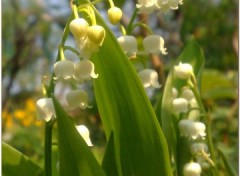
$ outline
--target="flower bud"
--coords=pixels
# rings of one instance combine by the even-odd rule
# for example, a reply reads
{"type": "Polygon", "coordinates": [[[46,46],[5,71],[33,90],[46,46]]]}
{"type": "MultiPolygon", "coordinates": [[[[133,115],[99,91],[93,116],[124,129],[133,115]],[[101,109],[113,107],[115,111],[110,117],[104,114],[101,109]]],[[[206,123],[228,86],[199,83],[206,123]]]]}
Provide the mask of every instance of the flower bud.
{"type": "Polygon", "coordinates": [[[111,7],[108,11],[108,16],[109,20],[113,25],[117,24],[120,20],[122,16],[122,10],[120,8],[116,7],[111,7]]]}
{"type": "Polygon", "coordinates": [[[190,77],[193,73],[193,69],[191,65],[187,63],[181,63],[180,61],[179,65],[175,66],[174,67],[174,73],[176,77],[183,79],[189,79],[190,77]]]}
{"type": "Polygon", "coordinates": [[[82,60],[82,61],[75,63],[75,73],[74,78],[77,80],[90,80],[92,78],[97,78],[98,76],[99,75],[94,72],[94,65],[91,61],[87,60],[82,60]]]}
{"type": "Polygon", "coordinates": [[[88,128],[84,125],[79,125],[75,127],[77,128],[75,129],[77,129],[79,133],[85,141],[86,142],[88,146],[93,146],[93,145],[90,138],[90,134],[88,128]]]}
{"type": "Polygon", "coordinates": [[[88,28],[87,35],[89,39],[90,40],[95,44],[99,46],[101,46],[103,43],[105,36],[105,30],[102,26],[96,25],[92,25],[94,26],[91,26],[88,28]]]}
{"type": "Polygon", "coordinates": [[[63,60],[56,62],[54,65],[54,71],[55,75],[54,79],[57,80],[67,80],[73,77],[74,73],[74,63],[68,60],[63,60]]]}
{"type": "Polygon", "coordinates": [[[185,164],[184,169],[184,176],[200,176],[201,174],[201,170],[202,170],[200,165],[198,163],[193,162],[185,164]]]}
{"type": "Polygon", "coordinates": [[[178,113],[183,112],[187,112],[188,108],[188,101],[184,98],[174,98],[172,103],[173,111],[178,114],[178,113]]]}
{"type": "Polygon", "coordinates": [[[36,107],[38,115],[38,116],[40,119],[44,119],[47,123],[49,121],[54,117],[56,117],[56,114],[52,98],[43,98],[39,99],[36,103],[36,107]]]}
{"type": "Polygon", "coordinates": [[[192,98],[194,98],[194,95],[191,89],[187,88],[185,88],[182,92],[181,97],[185,98],[186,100],[191,101],[192,98]]]}
{"type": "Polygon", "coordinates": [[[155,88],[160,88],[161,86],[158,81],[158,75],[156,71],[151,69],[145,69],[141,71],[138,74],[142,82],[144,87],[146,88],[151,86],[155,88]]]}
{"type": "Polygon", "coordinates": [[[78,19],[75,19],[71,21],[69,26],[70,28],[71,33],[73,34],[76,39],[84,38],[86,37],[89,25],[87,21],[85,19],[81,18],[76,18],[78,19]]]}
{"type": "Polygon", "coordinates": [[[80,107],[82,109],[87,109],[85,108],[89,107],[88,102],[88,97],[87,93],[83,90],[73,90],[69,92],[68,92],[66,96],[66,99],[70,108],[75,108],[80,107]]]}
{"type": "Polygon", "coordinates": [[[126,54],[132,55],[136,54],[137,50],[137,41],[135,37],[134,36],[130,36],[126,35],[124,36],[122,36],[117,39],[119,44],[122,48],[126,54]]]}
{"type": "Polygon", "coordinates": [[[198,108],[199,108],[198,104],[195,98],[193,98],[189,101],[190,107],[191,108],[196,108],[194,109],[189,112],[188,119],[197,120],[199,118],[200,114],[200,112],[198,108]]]}
{"type": "Polygon", "coordinates": [[[183,119],[179,121],[178,125],[180,133],[180,136],[184,136],[188,137],[189,135],[189,127],[192,125],[193,121],[191,120],[185,119],[183,119]]]}
{"type": "Polygon", "coordinates": [[[166,48],[164,48],[164,40],[161,36],[157,35],[150,35],[146,37],[145,37],[143,41],[143,45],[144,49],[147,53],[157,54],[162,53],[163,55],[167,55],[166,48]]]}
{"type": "Polygon", "coordinates": [[[208,153],[208,147],[205,143],[199,142],[197,143],[193,143],[191,146],[190,150],[192,155],[196,155],[200,154],[202,150],[206,153],[208,153]]]}

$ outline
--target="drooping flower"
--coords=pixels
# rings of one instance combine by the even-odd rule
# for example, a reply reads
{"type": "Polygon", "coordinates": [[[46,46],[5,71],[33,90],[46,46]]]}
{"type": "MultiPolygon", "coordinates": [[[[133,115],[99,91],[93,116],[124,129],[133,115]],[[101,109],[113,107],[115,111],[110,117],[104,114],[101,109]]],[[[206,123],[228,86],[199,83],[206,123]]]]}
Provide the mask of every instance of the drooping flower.
{"type": "Polygon", "coordinates": [[[75,73],[74,78],[77,80],[81,81],[90,80],[92,78],[97,78],[98,76],[99,75],[94,72],[94,64],[89,60],[82,60],[82,61],[75,63],[75,73]]]}
{"type": "Polygon", "coordinates": [[[188,137],[189,135],[189,126],[191,126],[193,122],[192,120],[187,119],[183,119],[179,121],[178,125],[180,133],[180,136],[183,136],[188,137]]]}
{"type": "Polygon", "coordinates": [[[201,175],[201,171],[202,171],[201,167],[198,163],[194,162],[190,162],[190,163],[185,164],[183,171],[184,169],[184,176],[199,176],[201,175]]]}
{"type": "Polygon", "coordinates": [[[93,146],[93,145],[90,138],[90,134],[88,128],[84,125],[79,125],[75,127],[77,128],[75,129],[77,129],[79,133],[85,141],[86,142],[88,146],[93,146]]]}
{"type": "Polygon", "coordinates": [[[110,22],[114,25],[118,23],[120,20],[122,16],[122,10],[120,8],[113,6],[115,7],[111,7],[108,11],[108,18],[110,22]]]}
{"type": "Polygon", "coordinates": [[[87,35],[89,40],[93,43],[98,46],[101,46],[102,45],[106,34],[105,35],[105,30],[102,26],[96,25],[92,25],[94,26],[90,26],[87,31],[87,35]]]}
{"type": "Polygon", "coordinates": [[[184,98],[175,98],[174,100],[173,98],[172,104],[173,112],[177,114],[183,112],[187,112],[188,110],[188,101],[184,98]]]}
{"type": "Polygon", "coordinates": [[[183,2],[182,0],[157,0],[157,4],[156,2],[157,7],[161,10],[159,11],[166,11],[170,9],[174,10],[178,9],[178,6],[184,3],[183,2]]]}
{"type": "Polygon", "coordinates": [[[165,47],[164,49],[164,40],[161,36],[157,35],[150,35],[146,37],[145,37],[143,41],[143,46],[146,53],[157,54],[161,53],[161,54],[165,55],[167,54],[166,49],[165,47]]]}
{"type": "Polygon", "coordinates": [[[151,86],[155,88],[160,88],[161,86],[158,81],[158,75],[156,71],[152,69],[143,69],[145,70],[141,70],[138,74],[142,82],[144,87],[146,88],[151,86]]]}
{"type": "Polygon", "coordinates": [[[184,88],[182,91],[181,96],[182,97],[189,101],[191,101],[194,97],[194,95],[191,89],[187,88],[184,88]]]}
{"type": "Polygon", "coordinates": [[[88,104],[88,96],[86,92],[87,91],[81,90],[73,90],[69,92],[68,92],[66,96],[66,99],[70,108],[74,108],[72,109],[79,107],[82,109],[86,109],[87,107],[91,107],[88,104]]]}
{"type": "Polygon", "coordinates": [[[139,10],[139,13],[146,13],[148,14],[153,13],[156,8],[156,0],[138,0],[138,4],[136,4],[136,6],[139,10]]]}
{"type": "Polygon", "coordinates": [[[39,119],[43,119],[47,122],[51,120],[51,119],[56,117],[56,114],[52,98],[43,98],[39,99],[36,103],[36,107],[39,119]]]}
{"type": "Polygon", "coordinates": [[[196,155],[200,154],[202,150],[206,153],[208,153],[208,147],[205,143],[201,142],[196,142],[198,143],[193,143],[190,148],[191,153],[192,155],[196,155]]]}
{"type": "Polygon", "coordinates": [[[204,123],[200,122],[193,122],[192,125],[190,125],[188,129],[189,131],[189,137],[193,139],[201,138],[204,139],[206,135],[205,131],[206,129],[206,127],[204,123]]]}
{"type": "Polygon", "coordinates": [[[198,138],[200,138],[204,139],[206,135],[205,131],[206,129],[206,128],[205,124],[201,122],[197,122],[187,119],[182,119],[184,120],[180,120],[178,126],[179,126],[180,134],[181,136],[185,136],[189,138],[189,139],[193,139],[194,140],[198,138]]]}
{"type": "Polygon", "coordinates": [[[193,69],[191,65],[187,63],[181,63],[180,61],[179,65],[175,66],[174,67],[174,75],[179,78],[184,79],[189,79],[193,73],[193,69]]]}
{"type": "Polygon", "coordinates": [[[87,33],[89,25],[87,21],[85,19],[81,18],[77,18],[77,19],[72,20],[70,23],[69,27],[71,32],[75,38],[77,40],[85,38],[87,35],[87,33]]]}
{"type": "Polygon", "coordinates": [[[134,36],[124,35],[126,36],[122,36],[117,39],[124,52],[128,55],[135,55],[137,51],[137,41],[135,37],[134,36]]]}
{"type": "Polygon", "coordinates": [[[55,75],[54,79],[57,80],[67,80],[73,78],[74,74],[74,63],[72,61],[66,60],[62,60],[57,62],[54,64],[54,71],[55,75]]]}

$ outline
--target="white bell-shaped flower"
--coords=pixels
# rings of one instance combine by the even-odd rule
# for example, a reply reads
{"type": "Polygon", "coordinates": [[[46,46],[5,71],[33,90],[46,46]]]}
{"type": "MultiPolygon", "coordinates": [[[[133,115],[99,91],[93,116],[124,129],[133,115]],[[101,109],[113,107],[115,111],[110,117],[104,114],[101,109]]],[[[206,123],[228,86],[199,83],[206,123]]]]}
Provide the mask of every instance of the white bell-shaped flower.
{"type": "Polygon", "coordinates": [[[189,137],[193,139],[201,138],[204,139],[206,135],[205,131],[206,129],[206,127],[204,123],[200,122],[193,122],[191,126],[190,125],[188,129],[189,131],[189,137]]]}
{"type": "Polygon", "coordinates": [[[138,4],[136,4],[136,6],[139,10],[139,13],[146,13],[148,14],[153,13],[156,8],[156,0],[138,0],[138,4]]]}
{"type": "Polygon", "coordinates": [[[184,113],[188,111],[188,101],[184,98],[174,98],[172,102],[173,112],[177,114],[182,112],[184,113]]]}
{"type": "Polygon", "coordinates": [[[85,38],[87,35],[87,33],[89,26],[88,22],[84,19],[82,18],[79,18],[72,20],[70,23],[69,27],[71,32],[75,38],[76,39],[78,40],[79,39],[85,38]]]}
{"type": "Polygon", "coordinates": [[[43,98],[39,99],[36,103],[36,107],[39,119],[43,119],[47,122],[51,120],[51,119],[56,117],[56,114],[52,98],[43,98]]]}
{"type": "Polygon", "coordinates": [[[187,88],[184,88],[182,91],[181,96],[182,97],[189,101],[191,101],[194,97],[194,95],[191,89],[187,88]]]}
{"type": "Polygon", "coordinates": [[[57,62],[54,64],[54,71],[55,75],[54,79],[57,80],[67,80],[73,78],[74,74],[74,63],[72,61],[66,60],[62,60],[57,62]]]}
{"type": "Polygon", "coordinates": [[[180,61],[179,65],[175,66],[174,67],[174,75],[179,78],[184,79],[189,79],[192,74],[193,74],[193,70],[192,65],[191,65],[187,63],[181,63],[180,61]]]}
{"type": "Polygon", "coordinates": [[[118,23],[120,20],[122,16],[122,10],[120,8],[113,6],[115,7],[111,7],[108,11],[108,18],[111,23],[112,24],[114,25],[118,23]]]}
{"type": "Polygon", "coordinates": [[[201,175],[201,171],[202,171],[201,167],[198,163],[194,162],[190,162],[190,163],[185,164],[183,171],[184,172],[184,176],[199,176],[201,175]]]}
{"type": "Polygon", "coordinates": [[[160,88],[161,86],[158,81],[158,75],[156,71],[152,69],[145,69],[141,71],[138,74],[142,82],[144,87],[146,88],[151,86],[155,88],[160,88]]]}
{"type": "Polygon", "coordinates": [[[157,4],[156,2],[157,7],[161,10],[159,11],[166,11],[170,9],[174,10],[178,9],[178,6],[184,3],[183,2],[182,0],[157,0],[157,4]]]}
{"type": "Polygon", "coordinates": [[[191,153],[192,155],[196,155],[201,154],[202,149],[205,153],[208,153],[208,147],[205,143],[201,142],[196,142],[198,143],[193,143],[190,148],[191,153]]]}
{"type": "Polygon", "coordinates": [[[146,37],[145,37],[143,41],[143,46],[146,53],[156,54],[163,53],[161,54],[165,55],[167,54],[166,49],[165,47],[164,49],[164,40],[161,36],[157,35],[150,35],[146,37]]]}
{"type": "Polygon", "coordinates": [[[94,72],[94,64],[89,60],[82,60],[82,61],[75,63],[75,73],[74,77],[77,81],[78,80],[82,81],[89,80],[92,78],[97,78],[98,76],[99,75],[94,72]]]}
{"type": "Polygon", "coordinates": [[[137,41],[135,37],[134,36],[124,35],[126,36],[122,36],[117,39],[119,44],[122,48],[124,52],[128,55],[135,55],[137,51],[137,41]]]}
{"type": "Polygon", "coordinates": [[[88,93],[87,95],[86,91],[82,90],[73,90],[69,92],[68,92],[66,96],[66,99],[70,108],[74,108],[72,109],[79,107],[82,109],[85,109],[91,106],[88,105],[88,93]]]}
{"type": "Polygon", "coordinates": [[[180,136],[183,136],[188,137],[189,135],[189,127],[192,125],[193,121],[188,119],[183,119],[179,121],[178,125],[180,133],[180,136]]]}
{"type": "Polygon", "coordinates": [[[90,138],[90,133],[88,129],[85,125],[80,125],[76,126],[76,128],[77,129],[79,133],[85,141],[86,142],[88,146],[93,146],[93,145],[90,138]]]}

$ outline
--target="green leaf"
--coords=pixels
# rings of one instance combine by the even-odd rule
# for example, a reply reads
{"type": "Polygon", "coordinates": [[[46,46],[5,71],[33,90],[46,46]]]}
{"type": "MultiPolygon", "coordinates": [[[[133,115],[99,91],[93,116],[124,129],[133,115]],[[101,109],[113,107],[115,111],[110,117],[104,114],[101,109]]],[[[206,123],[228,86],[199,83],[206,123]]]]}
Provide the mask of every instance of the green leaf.
{"type": "Polygon", "coordinates": [[[103,160],[102,165],[102,166],[105,171],[107,175],[111,176],[111,175],[113,176],[118,175],[116,162],[114,149],[114,140],[113,131],[110,135],[106,149],[103,160]]]}
{"type": "MultiPolygon", "coordinates": [[[[106,134],[108,140],[112,130],[114,134],[114,149],[118,173],[118,175],[131,175],[144,176],[149,175],[153,176],[162,175],[166,176],[171,175],[170,161],[166,142],[154,111],[137,74],[126,55],[124,54],[112,32],[111,32],[98,12],[95,10],[97,18],[97,23],[105,28],[106,32],[106,36],[103,44],[99,52],[93,55],[92,60],[99,75],[98,79],[94,79],[94,86],[96,99],[103,124],[106,134]]],[[[88,2],[84,0],[78,0],[83,4],[88,2]]]]}
{"type": "MultiPolygon", "coordinates": [[[[178,79],[174,79],[173,76],[173,68],[171,69],[169,73],[165,86],[162,100],[162,104],[161,119],[161,123],[164,134],[167,140],[168,145],[170,153],[170,156],[173,156],[175,160],[176,164],[180,163],[180,166],[176,165],[176,169],[182,168],[183,162],[182,158],[183,159],[184,157],[184,162],[187,158],[180,155],[182,155],[189,156],[188,152],[188,148],[186,142],[181,141],[178,141],[179,136],[178,131],[178,120],[177,116],[173,115],[172,110],[172,88],[174,87],[178,89],[187,84],[185,80],[178,79]],[[178,144],[179,146],[181,142],[181,151],[178,146],[178,144]],[[180,158],[182,161],[179,161],[180,158]],[[180,150],[179,152],[177,151],[180,150]]],[[[201,73],[203,68],[204,62],[204,57],[201,49],[194,39],[191,39],[187,44],[183,51],[179,57],[174,64],[174,65],[178,65],[179,62],[191,64],[194,70],[194,73],[196,77],[199,84],[200,84],[201,77],[201,73]]]]}
{"type": "Polygon", "coordinates": [[[43,170],[38,165],[33,162],[26,156],[21,153],[9,145],[3,142],[2,143],[2,172],[4,176],[22,176],[26,175],[37,176],[43,176],[44,174],[43,170]]]}
{"type": "Polygon", "coordinates": [[[53,100],[56,112],[57,119],[58,139],[59,161],[59,168],[60,176],[106,176],[103,170],[97,161],[89,148],[84,140],[78,132],[72,120],[68,116],[54,97],[53,96],[53,100]]]}

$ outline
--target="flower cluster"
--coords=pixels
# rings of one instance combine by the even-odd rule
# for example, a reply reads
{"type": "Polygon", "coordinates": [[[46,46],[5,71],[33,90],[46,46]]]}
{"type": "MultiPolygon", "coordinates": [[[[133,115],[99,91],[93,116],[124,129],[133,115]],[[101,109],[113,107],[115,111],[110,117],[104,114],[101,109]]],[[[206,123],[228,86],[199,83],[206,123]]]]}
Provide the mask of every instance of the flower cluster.
{"type": "MultiPolygon", "coordinates": [[[[191,150],[190,148],[191,153],[195,159],[196,162],[191,162],[186,164],[184,168],[184,175],[186,176],[191,175],[195,176],[200,176],[202,168],[209,168],[209,161],[212,161],[209,157],[208,151],[208,147],[205,142],[206,128],[205,124],[199,121],[200,114],[199,105],[194,94],[193,89],[192,84],[185,86],[180,89],[180,93],[174,86],[172,89],[172,107],[174,115],[182,115],[179,121],[178,125],[180,133],[180,136],[188,138],[191,145],[191,150]]],[[[193,69],[191,65],[187,63],[180,63],[176,66],[174,66],[174,70],[173,74],[175,79],[179,79],[186,80],[187,83],[191,82],[192,79],[195,80],[193,69]]]]}
{"type": "Polygon", "coordinates": [[[145,13],[149,14],[154,12],[155,10],[164,11],[171,9],[174,10],[178,9],[178,5],[179,5],[183,4],[183,0],[138,0],[138,4],[136,4],[136,6],[139,10],[139,13],[145,13]]]}

